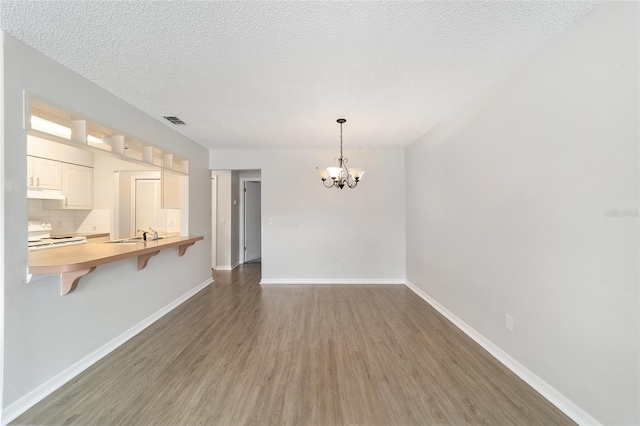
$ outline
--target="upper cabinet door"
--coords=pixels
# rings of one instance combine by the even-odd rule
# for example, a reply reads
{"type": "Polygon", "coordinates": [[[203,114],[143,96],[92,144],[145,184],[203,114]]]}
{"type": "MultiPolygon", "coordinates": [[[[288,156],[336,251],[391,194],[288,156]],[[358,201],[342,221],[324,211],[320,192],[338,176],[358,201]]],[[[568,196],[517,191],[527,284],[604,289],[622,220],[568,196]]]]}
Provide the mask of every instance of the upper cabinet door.
{"type": "Polygon", "coordinates": [[[62,168],[63,183],[62,184],[62,193],[66,198],[63,204],[65,209],[92,209],[93,205],[93,181],[92,183],[93,172],[93,168],[73,164],[63,163],[62,168]]]}
{"type": "Polygon", "coordinates": [[[31,188],[35,187],[34,170],[34,157],[30,156],[27,156],[27,188],[31,188]]]}
{"type": "Polygon", "coordinates": [[[161,208],[166,209],[181,209],[181,195],[182,175],[163,169],[161,175],[161,208]]]}
{"type": "Polygon", "coordinates": [[[32,169],[32,176],[29,176],[28,182],[30,186],[34,188],[44,189],[61,190],[61,163],[57,161],[36,157],[32,157],[33,164],[32,169]]]}

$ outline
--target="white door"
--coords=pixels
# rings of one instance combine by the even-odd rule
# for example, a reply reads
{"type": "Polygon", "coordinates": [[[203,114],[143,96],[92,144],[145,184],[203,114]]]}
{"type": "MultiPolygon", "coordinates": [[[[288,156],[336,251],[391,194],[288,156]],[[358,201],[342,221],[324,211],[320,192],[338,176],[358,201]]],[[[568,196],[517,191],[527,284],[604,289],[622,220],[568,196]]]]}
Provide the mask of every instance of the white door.
{"type": "Polygon", "coordinates": [[[245,222],[245,230],[244,234],[245,240],[245,262],[261,259],[261,182],[245,181],[244,202],[245,212],[244,216],[245,222]]]}
{"type": "Polygon", "coordinates": [[[140,230],[144,231],[150,228],[160,232],[164,232],[165,228],[162,215],[163,211],[160,208],[160,196],[161,184],[159,179],[136,179],[135,192],[135,197],[134,234],[140,234],[136,231],[140,230]]]}

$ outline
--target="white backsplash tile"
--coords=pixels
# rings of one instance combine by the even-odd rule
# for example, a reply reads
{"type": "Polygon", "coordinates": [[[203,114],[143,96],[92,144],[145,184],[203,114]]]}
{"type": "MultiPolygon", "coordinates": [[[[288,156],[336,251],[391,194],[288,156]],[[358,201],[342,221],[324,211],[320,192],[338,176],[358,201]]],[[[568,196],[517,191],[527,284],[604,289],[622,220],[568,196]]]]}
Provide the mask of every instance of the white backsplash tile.
{"type": "Polygon", "coordinates": [[[166,233],[180,233],[180,223],[181,211],[178,209],[167,209],[166,214],[166,233]]]}
{"type": "Polygon", "coordinates": [[[96,232],[100,233],[105,232],[110,232],[110,210],[106,209],[93,209],[85,216],[76,216],[77,224],[77,232],[82,233],[92,233],[96,232]]]}
{"type": "Polygon", "coordinates": [[[28,216],[29,220],[36,220],[52,224],[52,234],[73,233],[96,233],[111,232],[111,215],[109,209],[77,210],[62,210],[56,209],[48,210],[43,208],[42,200],[32,199],[28,199],[28,216]]]}
{"type": "MultiPolygon", "coordinates": [[[[111,233],[111,211],[107,209],[79,210],[44,209],[42,200],[32,199],[28,199],[28,210],[29,220],[36,220],[52,224],[52,234],[75,233],[111,233]]],[[[180,233],[181,223],[181,211],[178,209],[167,209],[165,217],[166,222],[164,227],[160,224],[157,230],[161,233],[180,233]]]]}

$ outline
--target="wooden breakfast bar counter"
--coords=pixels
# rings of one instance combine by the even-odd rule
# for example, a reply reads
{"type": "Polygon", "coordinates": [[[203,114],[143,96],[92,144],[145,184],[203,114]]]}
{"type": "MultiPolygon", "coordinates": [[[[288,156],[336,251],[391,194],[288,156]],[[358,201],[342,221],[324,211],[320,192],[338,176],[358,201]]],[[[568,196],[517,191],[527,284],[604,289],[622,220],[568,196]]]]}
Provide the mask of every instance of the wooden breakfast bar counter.
{"type": "Polygon", "coordinates": [[[178,236],[148,241],[138,241],[90,243],[30,252],[28,264],[30,274],[61,274],[61,295],[65,295],[74,290],[82,277],[91,272],[98,266],[136,257],[138,270],[145,268],[150,258],[156,255],[162,250],[176,247],[178,256],[183,256],[188,248],[197,241],[202,240],[203,236],[178,236]]]}

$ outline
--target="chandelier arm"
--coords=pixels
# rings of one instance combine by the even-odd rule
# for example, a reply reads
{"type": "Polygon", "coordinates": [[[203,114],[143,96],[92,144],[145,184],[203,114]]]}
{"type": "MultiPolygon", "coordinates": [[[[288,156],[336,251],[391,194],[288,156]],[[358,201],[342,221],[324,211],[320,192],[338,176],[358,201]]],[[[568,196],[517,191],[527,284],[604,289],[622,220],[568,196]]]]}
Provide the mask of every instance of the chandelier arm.
{"type": "Polygon", "coordinates": [[[326,180],[323,180],[323,186],[327,187],[325,188],[330,188],[334,186],[335,186],[335,182],[332,180],[331,179],[331,183],[330,185],[326,185],[326,180]]]}
{"type": "Polygon", "coordinates": [[[347,174],[347,180],[350,175],[350,172],[346,164],[347,163],[347,159],[345,157],[345,160],[343,164],[345,165],[343,166],[347,174]]]}

